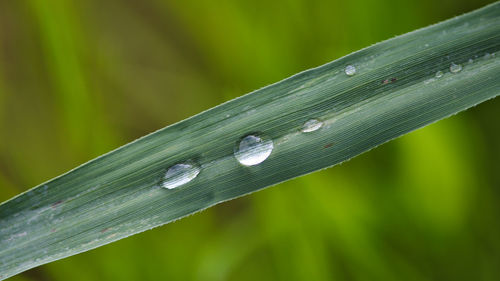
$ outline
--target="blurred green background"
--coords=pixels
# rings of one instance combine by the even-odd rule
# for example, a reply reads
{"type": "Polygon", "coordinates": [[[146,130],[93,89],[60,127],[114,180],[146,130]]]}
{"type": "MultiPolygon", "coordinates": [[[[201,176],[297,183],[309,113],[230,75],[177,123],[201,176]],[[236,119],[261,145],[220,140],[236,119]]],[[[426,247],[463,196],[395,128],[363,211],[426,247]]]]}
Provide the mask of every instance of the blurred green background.
{"type": "MultiPolygon", "coordinates": [[[[3,0],[0,5],[0,201],[4,200],[127,142],[233,98],[306,69],[317,66],[379,41],[467,12],[491,2],[479,0],[345,1],[289,0],[135,1],[3,0]]],[[[225,203],[179,221],[88,252],[33,269],[10,280],[399,280],[500,280],[500,102],[499,98],[407,135],[339,166],[290,181],[254,194],[225,203]]]]}

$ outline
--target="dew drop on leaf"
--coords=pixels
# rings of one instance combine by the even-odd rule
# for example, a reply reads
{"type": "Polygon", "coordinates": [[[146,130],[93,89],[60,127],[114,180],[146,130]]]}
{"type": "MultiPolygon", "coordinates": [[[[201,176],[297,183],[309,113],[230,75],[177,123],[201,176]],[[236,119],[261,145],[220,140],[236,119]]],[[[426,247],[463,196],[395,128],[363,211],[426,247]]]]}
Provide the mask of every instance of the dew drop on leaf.
{"type": "Polygon", "coordinates": [[[323,124],[324,123],[316,119],[311,119],[307,121],[306,121],[302,127],[301,131],[305,133],[312,132],[317,130],[321,128],[323,124]]]}
{"type": "Polygon", "coordinates": [[[251,134],[246,136],[241,139],[236,148],[234,154],[236,158],[242,165],[249,166],[257,165],[261,163],[268,158],[272,151],[274,147],[272,140],[263,138],[259,136],[251,134]]]}
{"type": "Polygon", "coordinates": [[[200,172],[200,168],[196,164],[192,163],[180,163],[182,164],[177,164],[170,167],[167,171],[165,175],[162,183],[162,187],[169,189],[173,189],[180,186],[185,184],[193,180],[200,172]]]}
{"type": "Polygon", "coordinates": [[[352,75],[356,74],[356,69],[353,65],[350,65],[346,66],[345,70],[345,74],[349,76],[354,76],[352,75]]]}

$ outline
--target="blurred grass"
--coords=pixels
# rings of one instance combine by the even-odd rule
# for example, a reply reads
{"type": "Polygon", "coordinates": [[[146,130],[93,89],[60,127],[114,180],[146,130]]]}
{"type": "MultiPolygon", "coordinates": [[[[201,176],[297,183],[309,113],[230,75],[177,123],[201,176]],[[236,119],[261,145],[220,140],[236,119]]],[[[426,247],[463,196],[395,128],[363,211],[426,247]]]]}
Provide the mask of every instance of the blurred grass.
{"type": "MultiPolygon", "coordinates": [[[[247,92],[379,41],[483,6],[492,1],[317,1],[295,0],[272,2],[260,0],[248,1],[132,1],[71,1],[55,0],[49,5],[42,1],[0,1],[0,200],[5,200],[22,191],[131,140],[247,92]]],[[[496,99],[459,115],[419,130],[337,167],[294,180],[252,195],[222,204],[202,213],[92,251],[46,265],[19,275],[11,280],[81,280],[471,280],[498,280],[500,276],[500,190],[500,115],[500,101],[496,99]]]]}

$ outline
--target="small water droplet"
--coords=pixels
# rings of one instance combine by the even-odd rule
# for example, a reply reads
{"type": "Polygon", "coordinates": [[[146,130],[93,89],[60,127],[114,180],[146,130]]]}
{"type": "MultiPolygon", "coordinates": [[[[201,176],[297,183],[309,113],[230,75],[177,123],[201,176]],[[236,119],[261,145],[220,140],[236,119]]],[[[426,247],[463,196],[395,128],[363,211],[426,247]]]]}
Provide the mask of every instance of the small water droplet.
{"type": "Polygon", "coordinates": [[[352,65],[347,65],[349,66],[346,66],[345,70],[345,74],[349,76],[353,76],[356,72],[356,68],[352,65]]]}
{"type": "Polygon", "coordinates": [[[468,61],[469,64],[472,64],[474,61],[471,57],[468,61]]]}
{"type": "Polygon", "coordinates": [[[450,72],[455,73],[457,73],[461,71],[462,70],[462,66],[459,64],[452,63],[450,66],[450,72]]]}
{"type": "Polygon", "coordinates": [[[311,119],[309,120],[303,124],[301,131],[305,133],[312,132],[317,130],[321,128],[323,124],[324,123],[316,119],[311,119]]]}
{"type": "Polygon", "coordinates": [[[489,59],[491,56],[491,54],[489,53],[485,53],[484,57],[485,59],[489,59]]]}
{"type": "Polygon", "coordinates": [[[243,165],[247,166],[251,166],[256,165],[261,163],[268,158],[272,151],[274,147],[272,140],[263,138],[259,136],[251,134],[246,136],[241,139],[235,150],[234,154],[237,160],[243,165]]]}
{"type": "Polygon", "coordinates": [[[185,184],[193,180],[200,172],[200,168],[196,164],[192,163],[180,163],[182,164],[177,164],[170,167],[167,171],[164,177],[162,184],[163,188],[172,189],[185,184]]]}
{"type": "Polygon", "coordinates": [[[429,43],[428,45],[427,43],[423,46],[428,47],[429,47],[429,43]]]}
{"type": "Polygon", "coordinates": [[[440,78],[445,74],[441,71],[437,71],[435,75],[436,78],[440,78]]]}

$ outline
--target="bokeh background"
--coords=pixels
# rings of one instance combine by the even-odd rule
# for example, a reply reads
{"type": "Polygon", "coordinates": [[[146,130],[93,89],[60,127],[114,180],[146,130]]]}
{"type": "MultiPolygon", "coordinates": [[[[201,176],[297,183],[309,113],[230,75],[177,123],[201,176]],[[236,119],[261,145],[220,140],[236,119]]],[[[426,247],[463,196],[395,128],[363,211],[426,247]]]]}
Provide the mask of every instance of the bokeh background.
{"type": "MultiPolygon", "coordinates": [[[[336,1],[302,0],[273,1],[265,0],[168,0],[77,1],[63,0],[2,0],[0,4],[0,197],[2,201],[108,151],[153,131],[305,69],[317,66],[379,41],[467,12],[491,2],[482,0],[336,1]]],[[[257,193],[225,203],[184,219],[88,252],[33,269],[10,280],[309,280],[500,280],[500,102],[497,98],[458,115],[414,132],[338,166],[284,183],[257,193]]]]}

